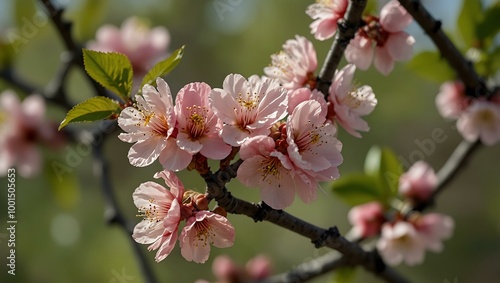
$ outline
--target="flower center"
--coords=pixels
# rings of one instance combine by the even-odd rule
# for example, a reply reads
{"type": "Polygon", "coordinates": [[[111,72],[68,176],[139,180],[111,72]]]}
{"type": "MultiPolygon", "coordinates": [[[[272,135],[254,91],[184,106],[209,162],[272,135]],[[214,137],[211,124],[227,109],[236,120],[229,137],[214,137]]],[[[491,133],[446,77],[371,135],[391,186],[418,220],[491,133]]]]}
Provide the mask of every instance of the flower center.
{"type": "Polygon", "coordinates": [[[494,125],[495,121],[495,115],[489,109],[485,109],[483,110],[478,112],[477,115],[478,119],[482,122],[489,125],[494,125]]]}
{"type": "Polygon", "coordinates": [[[187,127],[192,139],[196,139],[200,137],[204,134],[206,130],[206,126],[205,122],[206,122],[209,110],[204,106],[200,106],[194,105],[191,107],[186,107],[186,110],[191,113],[189,117],[187,123],[188,121],[187,127]]]}
{"type": "Polygon", "coordinates": [[[138,209],[139,214],[135,216],[140,217],[141,217],[145,220],[149,221],[151,223],[156,223],[162,221],[162,218],[160,214],[162,214],[159,208],[155,203],[155,199],[150,199],[148,200],[149,204],[147,206],[143,206],[138,209]]]}
{"type": "Polygon", "coordinates": [[[379,21],[379,17],[369,16],[364,19],[366,23],[366,25],[361,28],[359,32],[360,35],[370,40],[375,41],[377,46],[381,47],[384,46],[389,36],[388,32],[384,30],[379,21]]]}
{"type": "Polygon", "coordinates": [[[362,103],[364,101],[365,101],[370,93],[365,91],[365,92],[360,91],[360,87],[359,89],[356,85],[353,85],[347,95],[341,100],[342,104],[349,106],[349,108],[354,109],[358,108],[362,103]]]}
{"type": "MultiPolygon", "coordinates": [[[[261,172],[262,176],[262,180],[265,181],[269,175],[270,175],[279,180],[281,176],[280,174],[281,162],[278,158],[274,157],[261,161],[261,168],[258,170],[261,172]]],[[[267,181],[271,184],[273,182],[270,180],[267,181]]]]}
{"type": "Polygon", "coordinates": [[[199,243],[203,246],[207,246],[211,240],[215,237],[215,233],[212,232],[212,229],[207,220],[203,220],[195,223],[195,228],[197,232],[195,237],[197,241],[193,244],[197,247],[199,243]]]}

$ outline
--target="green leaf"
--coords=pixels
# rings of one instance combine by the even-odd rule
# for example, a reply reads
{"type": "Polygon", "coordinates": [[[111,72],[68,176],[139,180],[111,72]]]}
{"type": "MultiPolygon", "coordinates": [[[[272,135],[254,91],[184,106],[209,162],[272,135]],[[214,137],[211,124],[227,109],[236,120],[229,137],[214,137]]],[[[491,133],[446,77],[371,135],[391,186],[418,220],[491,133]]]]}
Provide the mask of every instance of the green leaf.
{"type": "Polygon", "coordinates": [[[80,197],[80,189],[78,180],[76,176],[75,169],[62,161],[52,159],[45,162],[44,173],[50,185],[52,194],[53,194],[55,201],[59,206],[65,209],[71,209],[76,205],[80,197]]]}
{"type": "Polygon", "coordinates": [[[121,110],[119,103],[115,101],[105,97],[93,97],[73,107],[67,114],[65,118],[61,123],[59,127],[59,131],[61,129],[70,123],[79,122],[90,122],[105,119],[109,117],[114,114],[119,114],[121,110]]]}
{"type": "Polygon", "coordinates": [[[130,102],[130,96],[133,80],[133,75],[132,66],[129,60],[125,55],[117,53],[106,53],[87,49],[83,49],[83,53],[85,69],[90,76],[104,87],[115,93],[125,102],[130,102]]]}
{"type": "Polygon", "coordinates": [[[381,148],[374,145],[369,151],[365,160],[365,173],[370,176],[379,180],[377,181],[380,195],[383,197],[382,203],[387,203],[393,197],[397,195],[398,190],[399,178],[403,172],[402,165],[392,150],[388,148],[381,148]]]}
{"type": "Polygon", "coordinates": [[[110,0],[87,0],[85,1],[81,1],[76,8],[70,11],[70,18],[74,24],[74,31],[75,37],[81,41],[85,41],[94,37],[96,29],[102,24],[102,21],[105,16],[109,1],[110,0]]]}
{"type": "Polygon", "coordinates": [[[156,77],[162,77],[166,75],[175,68],[182,58],[184,51],[185,46],[182,47],[174,51],[174,53],[168,58],[164,60],[157,63],[145,76],[141,84],[141,90],[144,85],[147,84],[154,86],[156,86],[156,77]]]}
{"type": "Polygon", "coordinates": [[[500,1],[494,5],[490,7],[484,12],[484,16],[482,20],[476,27],[477,35],[478,39],[482,41],[488,38],[493,37],[500,31],[500,1]]]}
{"type": "Polygon", "coordinates": [[[333,192],[343,201],[348,204],[352,206],[358,205],[372,201],[380,201],[383,197],[377,187],[377,179],[371,176],[366,175],[357,173],[359,174],[346,175],[332,183],[332,188],[333,192]]]}
{"type": "Polygon", "coordinates": [[[447,63],[437,52],[428,51],[424,51],[413,57],[413,59],[405,65],[411,70],[422,77],[433,81],[440,82],[451,80],[455,78],[455,73],[451,67],[447,63]]]}
{"type": "Polygon", "coordinates": [[[483,10],[481,1],[477,0],[464,0],[463,5],[461,10],[457,21],[457,25],[467,48],[473,46],[478,37],[476,30],[476,26],[482,21],[483,17],[483,10]]]}
{"type": "Polygon", "coordinates": [[[334,276],[332,282],[333,283],[350,283],[354,281],[355,280],[357,268],[353,267],[340,267],[335,270],[334,276]]]}

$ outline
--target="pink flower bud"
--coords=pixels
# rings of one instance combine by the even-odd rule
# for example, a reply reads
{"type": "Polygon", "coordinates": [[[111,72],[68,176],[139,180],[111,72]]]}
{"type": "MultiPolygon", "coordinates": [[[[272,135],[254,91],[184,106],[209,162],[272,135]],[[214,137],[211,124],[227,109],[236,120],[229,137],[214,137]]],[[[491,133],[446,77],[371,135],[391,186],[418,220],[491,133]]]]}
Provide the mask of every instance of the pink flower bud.
{"type": "Polygon", "coordinates": [[[466,96],[465,91],[465,87],[461,81],[451,81],[443,83],[441,86],[439,94],[436,97],[436,104],[438,111],[443,118],[457,119],[470,104],[470,99],[466,96]]]}
{"type": "Polygon", "coordinates": [[[437,183],[437,177],[434,171],[428,164],[423,161],[417,161],[407,172],[401,175],[399,182],[399,192],[404,196],[414,201],[419,202],[424,202],[428,201],[436,187],[437,183]]]}
{"type": "Polygon", "coordinates": [[[348,217],[350,223],[354,226],[353,228],[354,236],[358,238],[365,238],[369,237],[374,236],[380,233],[381,225],[386,221],[382,205],[378,202],[371,202],[364,204],[353,207],[349,212],[348,217]]]}

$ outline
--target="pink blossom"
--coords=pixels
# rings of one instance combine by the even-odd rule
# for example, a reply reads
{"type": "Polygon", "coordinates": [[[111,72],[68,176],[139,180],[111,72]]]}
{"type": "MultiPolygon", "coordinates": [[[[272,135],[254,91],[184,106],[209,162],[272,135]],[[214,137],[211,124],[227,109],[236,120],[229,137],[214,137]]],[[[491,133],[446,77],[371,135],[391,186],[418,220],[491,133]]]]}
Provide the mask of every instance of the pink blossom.
{"type": "Polygon", "coordinates": [[[449,81],[451,82],[446,82],[441,85],[439,94],[436,97],[436,105],[438,110],[442,117],[452,119],[457,119],[464,111],[470,104],[471,100],[466,96],[465,92],[465,88],[464,84],[460,81],[449,81]]]}
{"type": "Polygon", "coordinates": [[[430,214],[419,216],[415,221],[415,226],[427,249],[428,249],[434,252],[441,252],[443,248],[442,241],[451,237],[453,233],[454,226],[454,222],[452,218],[448,216],[436,213],[430,213],[430,214]]]}
{"type": "Polygon", "coordinates": [[[128,155],[129,161],[133,166],[142,167],[150,165],[159,157],[161,163],[165,169],[176,171],[186,168],[192,159],[192,155],[178,147],[174,138],[174,129],[176,125],[176,117],[174,109],[173,102],[169,86],[163,79],[157,77],[157,89],[150,85],[143,86],[142,96],[136,94],[136,107],[126,107],[120,114],[118,121],[119,126],[127,133],[122,133],[118,136],[123,142],[135,143],[130,149],[128,155]]]}
{"type": "Polygon", "coordinates": [[[398,265],[403,261],[408,265],[415,265],[420,263],[423,261],[425,253],[425,243],[418,233],[413,224],[403,221],[399,221],[393,224],[389,223],[383,223],[381,237],[377,243],[377,248],[384,262],[392,266],[398,265]]]}
{"type": "Polygon", "coordinates": [[[347,132],[356,137],[362,137],[357,131],[369,131],[369,125],[360,117],[370,114],[374,109],[377,104],[377,100],[371,87],[366,85],[358,87],[352,84],[354,73],[356,68],[353,64],[349,64],[336,73],[329,91],[330,92],[328,99],[333,109],[333,115],[330,114],[347,132]]]}
{"type": "Polygon", "coordinates": [[[360,69],[367,70],[373,60],[378,71],[387,76],[394,67],[394,61],[405,61],[411,58],[413,51],[413,47],[415,40],[412,36],[403,31],[412,21],[411,15],[395,0],[391,0],[381,9],[380,18],[372,16],[365,18],[366,25],[360,28],[345,50],[345,56],[347,61],[354,64],[360,69]],[[375,45],[375,55],[372,49],[372,45],[375,45]]]}
{"type": "Polygon", "coordinates": [[[470,142],[474,142],[479,139],[483,144],[492,146],[500,140],[500,104],[482,100],[477,100],[473,102],[457,120],[457,129],[465,139],[470,142]]]}
{"type": "Polygon", "coordinates": [[[93,50],[107,52],[116,52],[124,54],[128,57],[132,64],[135,75],[141,77],[146,74],[149,69],[156,63],[167,56],[167,48],[170,42],[170,33],[163,27],[156,27],[152,29],[143,21],[135,17],[132,17],[125,20],[120,29],[111,25],[105,25],[99,28],[96,34],[96,41],[92,41],[88,43],[88,48],[93,50]]]}
{"type": "Polygon", "coordinates": [[[9,168],[16,167],[18,173],[22,176],[28,178],[33,177],[39,173],[42,167],[42,157],[38,149],[38,145],[43,143],[55,148],[59,147],[64,141],[64,137],[57,130],[56,124],[45,119],[45,102],[42,96],[38,95],[31,95],[27,97],[21,102],[16,94],[10,90],[6,90],[0,94],[0,176],[5,176],[9,168]]]}
{"type": "Polygon", "coordinates": [[[163,178],[170,190],[168,190],[162,186],[154,182],[149,182],[143,183],[134,191],[133,196],[134,202],[138,209],[140,214],[144,219],[136,225],[132,236],[136,242],[143,244],[152,244],[147,248],[150,250],[158,250],[155,259],[158,262],[166,258],[170,253],[174,247],[177,240],[177,234],[178,226],[181,220],[181,207],[184,188],[180,181],[173,172],[165,171],[159,173],[155,174],[155,178],[163,178]]]}
{"type": "Polygon", "coordinates": [[[339,174],[337,166],[341,164],[343,160],[340,151],[343,145],[335,138],[336,128],[326,120],[327,109],[314,99],[299,104],[288,118],[286,124],[282,124],[269,136],[259,136],[248,139],[240,148],[240,156],[244,161],[238,169],[238,179],[248,187],[256,186],[260,188],[262,200],[275,209],[282,209],[292,205],[296,192],[304,202],[309,203],[316,198],[318,181],[328,181],[338,178],[339,174]]]}
{"type": "MultiPolygon", "coordinates": [[[[247,262],[244,267],[237,265],[228,255],[222,255],[215,258],[212,265],[212,271],[215,276],[218,283],[225,283],[244,282],[248,280],[263,280],[271,275],[271,262],[265,255],[258,255],[247,262]]],[[[199,283],[208,281],[198,280],[199,283]]]]}
{"type": "Polygon", "coordinates": [[[210,251],[210,243],[216,247],[221,248],[229,247],[233,245],[235,236],[234,228],[225,217],[222,216],[209,211],[200,211],[195,213],[192,217],[188,219],[186,225],[181,232],[180,239],[181,253],[184,258],[189,261],[193,261],[199,263],[203,263],[208,259],[210,251]]]}
{"type": "Polygon", "coordinates": [[[426,162],[422,161],[418,161],[414,163],[408,171],[400,176],[399,183],[399,192],[404,196],[413,200],[417,202],[424,202],[428,201],[436,187],[438,180],[433,168],[429,166],[426,162]]]}
{"type": "Polygon", "coordinates": [[[237,170],[237,177],[242,183],[248,187],[259,187],[262,200],[275,209],[282,209],[291,205],[294,199],[295,191],[300,188],[308,188],[304,182],[299,178],[295,181],[295,168],[286,153],[283,153],[275,149],[276,145],[275,141],[269,136],[257,136],[247,140],[240,148],[240,156],[244,161],[237,170]]]}
{"type": "Polygon", "coordinates": [[[337,24],[339,20],[343,18],[348,6],[348,0],[321,0],[314,4],[309,5],[305,13],[310,16],[314,21],[314,22],[310,24],[311,31],[314,35],[316,39],[321,40],[325,40],[330,38],[334,35],[337,30],[338,26],[337,24]]]}
{"type": "Polygon", "coordinates": [[[248,81],[239,74],[230,74],[225,79],[223,85],[223,89],[216,88],[212,90],[209,100],[211,106],[215,113],[223,123],[221,134],[224,141],[233,146],[239,146],[248,138],[259,135],[268,135],[270,129],[274,123],[280,120],[286,115],[287,99],[287,93],[286,89],[282,88],[277,81],[265,78],[260,79],[256,76],[250,77],[248,81]]]}
{"type": "Polygon", "coordinates": [[[384,214],[384,210],[382,206],[379,202],[371,202],[364,204],[353,207],[349,212],[348,215],[349,222],[353,225],[353,236],[357,238],[366,238],[378,235],[380,233],[382,224],[386,221],[384,214]]]}
{"type": "Polygon", "coordinates": [[[203,155],[211,159],[220,160],[226,157],[231,152],[231,146],[227,145],[218,134],[219,130],[218,123],[218,119],[210,107],[208,101],[208,97],[211,91],[210,86],[205,83],[191,83],[182,88],[176,96],[176,104],[175,108],[178,125],[177,144],[182,150],[186,151],[191,155],[199,152],[203,155]]]}
{"type": "Polygon", "coordinates": [[[342,148],[342,143],[335,137],[336,133],[336,129],[333,124],[326,120],[327,109],[317,101],[313,100],[309,100],[299,104],[288,118],[286,124],[286,143],[288,144],[287,153],[295,167],[301,169],[296,171],[296,175],[295,179],[301,179],[308,187],[302,187],[297,189],[298,196],[305,202],[308,203],[316,198],[316,193],[319,181],[330,181],[338,178],[340,175],[337,167],[343,162],[343,158],[340,152],[342,148]]]}
{"type": "Polygon", "coordinates": [[[314,71],[317,69],[317,63],[316,52],[311,42],[304,37],[296,35],[295,39],[287,40],[283,47],[283,51],[280,52],[271,56],[272,62],[271,66],[264,68],[264,71],[269,78],[275,78],[281,82],[282,86],[290,90],[294,90],[302,87],[308,84],[313,88],[315,83],[314,71]]]}
{"type": "Polygon", "coordinates": [[[288,92],[288,104],[287,111],[290,115],[296,107],[302,102],[309,100],[315,100],[319,102],[324,109],[328,108],[327,102],[326,102],[323,94],[315,89],[311,90],[310,88],[304,87],[288,92]]]}

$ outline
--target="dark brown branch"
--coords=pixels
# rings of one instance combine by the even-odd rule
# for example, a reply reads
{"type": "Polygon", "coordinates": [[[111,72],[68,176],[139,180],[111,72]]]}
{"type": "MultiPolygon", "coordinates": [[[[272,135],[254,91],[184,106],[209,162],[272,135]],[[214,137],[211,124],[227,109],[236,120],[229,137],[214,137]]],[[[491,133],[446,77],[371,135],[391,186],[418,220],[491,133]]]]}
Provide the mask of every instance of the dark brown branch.
{"type": "Polygon", "coordinates": [[[62,39],[69,54],[66,56],[70,56],[70,60],[79,66],[84,73],[87,78],[92,85],[94,89],[99,96],[106,96],[106,92],[104,88],[91,78],[87,74],[84,70],[84,66],[82,49],[77,45],[72,36],[71,29],[73,25],[69,22],[65,21],[62,17],[64,9],[56,7],[51,0],[40,0],[46,9],[50,17],[62,39]]]}
{"type": "MultiPolygon", "coordinates": [[[[104,140],[100,140],[100,137],[93,137],[92,146],[92,151],[94,158],[94,166],[96,177],[100,178],[102,191],[105,203],[105,216],[106,220],[109,225],[116,224],[124,229],[126,233],[135,255],[144,276],[145,282],[153,283],[158,282],[154,276],[154,273],[149,265],[147,260],[141,249],[141,245],[132,238],[133,229],[133,225],[127,221],[119,207],[116,197],[113,191],[113,186],[109,178],[110,175],[108,163],[102,151],[104,140]]],[[[107,122],[110,123],[117,123],[115,122],[107,122]]]]}
{"type": "Polygon", "coordinates": [[[472,96],[489,96],[490,92],[487,87],[484,81],[475,71],[471,63],[464,58],[460,52],[442,30],[440,21],[434,19],[421,3],[419,0],[398,0],[401,4],[413,17],[432,40],[440,52],[442,57],[445,58],[450,65],[457,73],[457,74],[464,83],[467,89],[467,93],[472,96]]]}
{"type": "Polygon", "coordinates": [[[280,210],[275,210],[264,203],[256,204],[250,203],[232,196],[225,186],[232,178],[236,177],[238,168],[242,161],[241,159],[229,166],[224,170],[220,170],[215,173],[209,172],[202,175],[207,185],[207,193],[222,207],[229,213],[246,215],[257,221],[267,221],[296,233],[310,239],[317,249],[324,246],[337,250],[346,257],[348,261],[354,265],[361,265],[366,269],[389,282],[409,282],[393,270],[385,265],[381,258],[375,253],[364,251],[358,244],[350,242],[341,235],[336,227],[332,227],[328,229],[321,228],[280,210]]]}
{"type": "Polygon", "coordinates": [[[366,0],[350,0],[344,19],[339,21],[338,25],[338,29],[331,47],[326,57],[318,77],[318,81],[316,88],[326,96],[328,96],[328,92],[331,82],[339,63],[350,40],[354,38],[355,34],[361,23],[361,17],[366,5],[366,0]]]}

